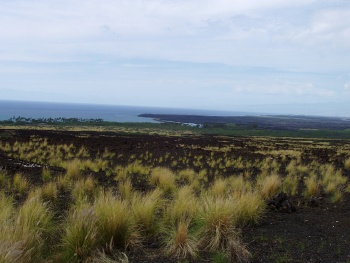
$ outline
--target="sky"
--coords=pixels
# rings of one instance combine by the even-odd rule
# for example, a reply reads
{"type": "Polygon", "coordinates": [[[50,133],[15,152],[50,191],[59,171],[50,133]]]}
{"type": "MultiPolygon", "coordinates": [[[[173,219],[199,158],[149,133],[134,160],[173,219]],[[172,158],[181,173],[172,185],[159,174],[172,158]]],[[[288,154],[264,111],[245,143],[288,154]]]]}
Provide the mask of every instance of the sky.
{"type": "Polygon", "coordinates": [[[128,105],[244,111],[272,111],[284,113],[350,116],[350,1],[344,0],[137,0],[0,0],[0,99],[128,105]]]}

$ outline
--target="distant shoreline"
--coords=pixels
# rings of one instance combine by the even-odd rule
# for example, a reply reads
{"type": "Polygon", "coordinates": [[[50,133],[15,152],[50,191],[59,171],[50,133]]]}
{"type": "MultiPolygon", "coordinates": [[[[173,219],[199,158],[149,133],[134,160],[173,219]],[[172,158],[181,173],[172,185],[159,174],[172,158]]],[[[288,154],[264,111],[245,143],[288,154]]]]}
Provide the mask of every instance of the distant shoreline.
{"type": "Polygon", "coordinates": [[[148,118],[161,122],[170,122],[186,124],[201,125],[215,125],[217,126],[230,124],[240,126],[247,128],[251,128],[275,130],[326,130],[343,130],[350,129],[350,118],[330,117],[303,116],[283,115],[241,116],[212,116],[190,115],[153,114],[148,114],[140,114],[139,117],[148,118]]]}

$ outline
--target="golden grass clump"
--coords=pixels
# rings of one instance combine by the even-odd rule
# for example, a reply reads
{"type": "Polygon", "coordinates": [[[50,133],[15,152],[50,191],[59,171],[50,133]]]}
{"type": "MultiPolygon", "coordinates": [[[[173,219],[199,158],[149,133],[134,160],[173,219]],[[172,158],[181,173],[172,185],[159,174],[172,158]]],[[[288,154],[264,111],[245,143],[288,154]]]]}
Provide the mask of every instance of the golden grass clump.
{"type": "Polygon", "coordinates": [[[0,212],[1,210],[0,217],[0,226],[6,222],[12,215],[13,211],[13,202],[12,198],[9,197],[4,194],[6,193],[0,192],[0,212]]]}
{"type": "Polygon", "coordinates": [[[249,180],[245,180],[243,176],[241,175],[237,176],[233,176],[228,179],[229,181],[229,187],[232,193],[240,193],[242,194],[251,191],[252,187],[252,186],[249,180]]]}
{"type": "Polygon", "coordinates": [[[90,155],[86,148],[83,146],[79,149],[79,150],[76,155],[76,157],[81,158],[88,158],[90,155]]]}
{"type": "Polygon", "coordinates": [[[296,173],[297,169],[297,164],[295,160],[291,160],[289,164],[288,164],[286,168],[286,172],[288,172],[290,174],[294,175],[296,173]]]}
{"type": "Polygon", "coordinates": [[[174,173],[170,170],[166,168],[156,167],[158,168],[153,169],[151,173],[150,182],[153,185],[158,186],[167,194],[172,193],[176,188],[175,181],[175,177],[174,173]]]}
{"type": "Polygon", "coordinates": [[[3,189],[8,187],[10,182],[9,183],[9,179],[6,173],[7,172],[1,171],[0,172],[0,189],[3,189]]]}
{"type": "Polygon", "coordinates": [[[282,186],[282,191],[289,195],[296,195],[298,190],[298,184],[299,180],[297,176],[290,173],[283,179],[282,186]]]}
{"type": "Polygon", "coordinates": [[[331,197],[331,201],[334,202],[340,201],[342,199],[343,193],[346,187],[345,187],[348,180],[347,177],[343,176],[341,170],[337,170],[336,172],[335,168],[331,165],[326,165],[321,173],[321,184],[325,193],[330,195],[331,197]]]}
{"type": "Polygon", "coordinates": [[[33,198],[27,199],[17,212],[13,210],[11,203],[11,199],[5,198],[2,195],[0,203],[2,210],[0,218],[0,258],[1,262],[35,262],[42,261],[45,256],[49,256],[42,252],[44,251],[49,252],[49,239],[52,229],[53,224],[52,220],[53,216],[51,211],[48,208],[45,203],[41,202],[39,198],[33,198]]]}
{"type": "Polygon", "coordinates": [[[54,182],[49,182],[42,186],[41,197],[44,201],[49,201],[53,202],[57,199],[58,191],[57,184],[54,182]]]}
{"type": "Polygon", "coordinates": [[[228,184],[227,180],[221,179],[223,178],[219,178],[215,180],[211,187],[210,192],[214,197],[224,197],[227,195],[228,189],[229,184],[228,184]]]}
{"type": "Polygon", "coordinates": [[[49,181],[52,177],[50,170],[47,168],[43,168],[42,173],[42,178],[44,182],[49,181]]]}
{"type": "Polygon", "coordinates": [[[195,197],[190,186],[185,186],[180,188],[176,194],[173,200],[168,205],[164,213],[164,224],[169,225],[175,225],[182,221],[186,221],[190,220],[198,213],[200,205],[198,198],[195,197]]]}
{"type": "Polygon", "coordinates": [[[29,187],[29,183],[28,182],[20,173],[16,173],[14,176],[13,181],[13,189],[18,192],[18,193],[23,194],[27,191],[29,187]]]}
{"type": "Polygon", "coordinates": [[[185,170],[181,170],[178,174],[179,178],[187,183],[188,183],[192,182],[196,174],[194,170],[190,169],[183,169],[185,170]]]}
{"type": "Polygon", "coordinates": [[[255,224],[260,220],[263,213],[265,211],[266,205],[265,201],[258,192],[249,191],[244,193],[233,194],[233,198],[235,203],[236,223],[239,226],[244,226],[248,224],[255,224]]]}
{"type": "Polygon", "coordinates": [[[195,236],[195,235],[190,233],[190,221],[185,221],[181,220],[168,231],[164,241],[165,249],[168,254],[173,255],[180,259],[184,259],[190,257],[195,257],[198,252],[198,241],[195,236]]]}
{"type": "Polygon", "coordinates": [[[278,193],[281,189],[282,183],[280,178],[278,175],[274,174],[275,175],[270,175],[260,179],[260,181],[258,182],[261,195],[264,199],[266,199],[270,198],[278,193]]]}
{"type": "Polygon", "coordinates": [[[199,225],[201,226],[200,237],[200,241],[201,245],[205,250],[214,251],[225,249],[226,245],[230,238],[234,237],[236,234],[235,222],[234,214],[235,206],[232,200],[224,199],[218,199],[211,197],[206,197],[205,201],[204,199],[199,219],[199,225]]]}
{"type": "Polygon", "coordinates": [[[316,174],[313,173],[309,175],[310,176],[306,178],[304,182],[305,184],[306,190],[305,188],[304,195],[306,197],[314,197],[319,195],[320,191],[320,185],[317,178],[316,174]]]}
{"type": "Polygon", "coordinates": [[[130,179],[129,178],[124,181],[119,182],[118,187],[118,192],[121,197],[125,199],[130,199],[132,194],[133,194],[133,187],[130,179]]]}
{"type": "Polygon", "coordinates": [[[81,164],[79,160],[77,159],[75,159],[67,163],[67,168],[66,175],[69,179],[76,180],[80,178],[81,176],[80,166],[81,164]]]}
{"type": "Polygon", "coordinates": [[[72,208],[68,216],[67,221],[65,224],[65,230],[62,237],[61,250],[62,248],[62,262],[83,262],[93,256],[97,249],[99,244],[99,231],[97,219],[94,210],[91,206],[86,204],[76,207],[72,208]]]}
{"type": "Polygon", "coordinates": [[[204,197],[203,204],[197,219],[197,223],[199,227],[199,245],[201,249],[212,252],[216,252],[220,251],[226,253],[231,262],[247,260],[250,256],[250,254],[243,243],[240,240],[238,231],[236,227],[237,222],[236,213],[236,206],[232,199],[215,198],[208,196],[204,197]]]}
{"type": "Polygon", "coordinates": [[[71,188],[72,184],[72,183],[67,176],[59,176],[57,179],[57,185],[58,189],[65,191],[69,190],[71,188]]]}
{"type": "Polygon", "coordinates": [[[107,248],[111,249],[115,247],[123,249],[130,247],[134,247],[139,245],[140,241],[140,235],[135,221],[132,214],[132,210],[130,208],[130,204],[126,201],[116,197],[112,193],[108,192],[106,193],[102,193],[96,198],[93,206],[94,212],[96,216],[99,227],[99,231],[103,244],[107,248]]]}
{"type": "Polygon", "coordinates": [[[350,170],[350,158],[349,158],[345,160],[344,165],[345,169],[350,170]]]}
{"type": "Polygon", "coordinates": [[[90,177],[89,177],[85,179],[81,179],[75,182],[74,187],[72,190],[72,196],[76,203],[83,202],[85,202],[82,200],[91,200],[96,192],[97,189],[95,180],[94,180],[90,177]]]}
{"type": "Polygon", "coordinates": [[[22,244],[20,241],[13,240],[11,231],[13,230],[13,221],[14,223],[13,215],[14,213],[13,200],[5,195],[4,193],[0,193],[0,212],[1,210],[0,217],[0,262],[20,262],[20,259],[23,253],[22,244]]]}
{"type": "Polygon", "coordinates": [[[133,163],[128,165],[125,169],[127,174],[148,175],[149,173],[150,168],[146,166],[144,166],[137,162],[135,162],[133,163]]]}
{"type": "Polygon", "coordinates": [[[164,201],[162,197],[162,191],[157,188],[153,191],[143,195],[136,193],[132,196],[131,206],[136,226],[140,233],[145,237],[151,238],[155,237],[159,229],[160,223],[157,218],[157,214],[159,213],[162,208],[164,201]]]}

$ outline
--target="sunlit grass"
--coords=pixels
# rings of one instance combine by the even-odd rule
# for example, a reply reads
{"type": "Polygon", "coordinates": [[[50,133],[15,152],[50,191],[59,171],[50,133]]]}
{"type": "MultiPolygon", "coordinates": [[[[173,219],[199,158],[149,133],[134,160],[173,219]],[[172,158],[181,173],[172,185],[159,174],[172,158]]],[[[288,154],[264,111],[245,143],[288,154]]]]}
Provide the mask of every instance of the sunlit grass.
{"type": "Polygon", "coordinates": [[[281,179],[278,175],[274,174],[275,175],[270,175],[260,179],[259,183],[258,181],[259,186],[261,195],[264,199],[267,199],[277,194],[281,189],[282,184],[281,179]]]}
{"type": "Polygon", "coordinates": [[[99,232],[101,236],[102,241],[106,248],[112,249],[113,247],[117,247],[122,249],[126,249],[128,247],[134,247],[140,244],[141,238],[134,218],[132,214],[132,210],[130,208],[130,204],[126,201],[114,196],[112,193],[109,192],[105,193],[101,193],[96,199],[93,206],[94,212],[96,216],[99,227],[99,232]]]}
{"type": "Polygon", "coordinates": [[[97,217],[94,210],[91,206],[87,205],[82,205],[71,209],[64,227],[64,232],[62,237],[61,246],[60,244],[62,250],[61,255],[62,261],[67,262],[83,262],[93,256],[97,249],[100,241],[99,236],[99,231],[97,217]]]}
{"type": "Polygon", "coordinates": [[[345,160],[344,165],[345,169],[346,169],[350,170],[350,158],[349,158],[345,160]]]}
{"type": "Polygon", "coordinates": [[[13,181],[13,189],[19,193],[20,194],[24,194],[28,189],[29,188],[29,184],[27,180],[22,174],[18,173],[17,172],[14,176],[13,181]]]}
{"type": "Polygon", "coordinates": [[[297,194],[298,188],[298,184],[299,180],[297,176],[290,173],[283,179],[282,186],[282,190],[287,194],[292,196],[297,194]]]}
{"type": "Polygon", "coordinates": [[[13,157],[43,164],[42,175],[39,168],[39,180],[33,180],[24,173],[11,174],[4,170],[0,170],[0,262],[110,262],[126,260],[119,257],[120,253],[151,245],[157,246],[157,251],[174,260],[183,262],[200,260],[202,254],[210,255],[219,254],[225,262],[237,262],[249,259],[249,253],[241,238],[241,232],[247,225],[259,223],[265,212],[268,200],[283,191],[304,205],[306,198],[322,196],[326,202],[339,202],[350,189],[347,174],[348,151],[345,147],[337,158],[329,158],[329,163],[321,164],[315,156],[306,161],[300,158],[307,152],[305,146],[293,145],[296,150],[275,150],[268,141],[253,139],[245,144],[259,148],[258,141],[264,147],[257,151],[260,157],[254,160],[235,150],[243,148],[239,145],[219,147],[208,144],[204,146],[180,144],[184,155],[175,155],[170,151],[160,154],[149,149],[143,152],[134,151],[129,155],[124,152],[106,150],[101,152],[89,151],[83,146],[77,147],[71,144],[51,145],[47,140],[34,137],[28,142],[0,143],[0,149],[13,157]],[[190,151],[197,148],[206,152],[198,154],[190,151]],[[44,217],[40,217],[35,211],[41,211],[44,217]],[[23,218],[36,218],[33,222],[23,218]],[[32,208],[31,214],[26,206],[32,208]]]}
{"type": "Polygon", "coordinates": [[[317,177],[315,174],[308,175],[310,176],[306,178],[304,182],[305,184],[306,190],[305,188],[304,195],[306,197],[315,197],[319,195],[320,191],[320,185],[317,177]]]}
{"type": "Polygon", "coordinates": [[[81,165],[79,160],[77,159],[71,160],[73,161],[68,162],[67,167],[66,176],[70,179],[75,180],[80,178],[81,176],[80,165],[81,165]]]}
{"type": "Polygon", "coordinates": [[[150,183],[161,188],[164,192],[168,194],[173,192],[174,191],[176,187],[175,182],[175,177],[174,173],[170,170],[166,168],[156,168],[152,170],[150,179],[150,183]]]}
{"type": "Polygon", "coordinates": [[[43,168],[42,174],[42,178],[44,182],[47,181],[49,181],[50,180],[52,176],[50,170],[47,168],[43,168]]]}
{"type": "Polygon", "coordinates": [[[93,197],[97,190],[96,183],[94,179],[90,177],[89,177],[85,179],[81,179],[75,182],[74,181],[74,186],[72,190],[72,196],[76,203],[84,202],[84,200],[92,200],[93,197]]]}
{"type": "Polygon", "coordinates": [[[156,188],[155,190],[144,195],[136,193],[133,193],[131,207],[133,213],[133,217],[135,221],[136,227],[138,230],[144,237],[152,239],[158,234],[160,225],[157,215],[159,215],[164,204],[164,200],[162,196],[162,191],[156,188]]]}
{"type": "Polygon", "coordinates": [[[193,233],[190,233],[190,220],[185,221],[181,220],[174,225],[168,229],[165,239],[164,243],[165,245],[165,249],[168,254],[173,255],[180,259],[184,259],[188,257],[195,257],[199,251],[198,246],[198,241],[193,233]]]}
{"type": "Polygon", "coordinates": [[[1,225],[0,228],[0,259],[4,262],[28,262],[32,261],[39,262],[43,260],[48,254],[49,250],[49,237],[52,231],[53,224],[52,220],[53,216],[51,212],[46,205],[37,198],[31,198],[25,201],[25,203],[15,212],[11,205],[11,200],[3,196],[2,195],[0,203],[2,210],[0,218],[1,225]]]}

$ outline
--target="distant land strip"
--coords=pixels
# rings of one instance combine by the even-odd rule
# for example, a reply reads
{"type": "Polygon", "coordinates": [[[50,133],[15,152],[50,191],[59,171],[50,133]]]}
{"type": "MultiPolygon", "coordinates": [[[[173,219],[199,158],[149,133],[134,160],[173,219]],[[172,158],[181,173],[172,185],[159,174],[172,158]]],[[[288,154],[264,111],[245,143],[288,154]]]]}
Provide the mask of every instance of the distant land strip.
{"type": "Polygon", "coordinates": [[[231,124],[247,128],[251,128],[275,130],[343,130],[350,129],[350,118],[330,117],[307,116],[291,115],[276,115],[254,116],[211,116],[189,115],[154,114],[140,114],[139,117],[151,118],[161,122],[165,122],[186,123],[200,125],[211,125],[216,124],[217,126],[231,124]]]}

